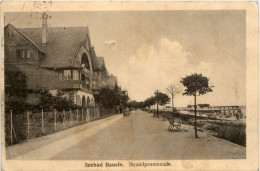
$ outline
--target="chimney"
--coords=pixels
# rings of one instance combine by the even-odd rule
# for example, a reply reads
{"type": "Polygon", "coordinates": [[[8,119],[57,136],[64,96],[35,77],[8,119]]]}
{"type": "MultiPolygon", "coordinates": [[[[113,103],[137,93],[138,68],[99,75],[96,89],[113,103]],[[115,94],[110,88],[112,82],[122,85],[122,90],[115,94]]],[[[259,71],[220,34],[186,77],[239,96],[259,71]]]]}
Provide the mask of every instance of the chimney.
{"type": "Polygon", "coordinates": [[[46,46],[47,42],[47,23],[48,15],[44,12],[42,15],[42,46],[46,46]]]}

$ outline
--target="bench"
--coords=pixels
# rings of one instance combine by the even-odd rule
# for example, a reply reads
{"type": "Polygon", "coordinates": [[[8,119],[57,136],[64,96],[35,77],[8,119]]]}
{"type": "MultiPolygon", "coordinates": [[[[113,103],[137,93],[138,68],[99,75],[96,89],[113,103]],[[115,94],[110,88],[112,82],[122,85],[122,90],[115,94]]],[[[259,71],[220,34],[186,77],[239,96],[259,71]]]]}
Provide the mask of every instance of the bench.
{"type": "Polygon", "coordinates": [[[181,124],[179,123],[175,124],[177,123],[175,122],[173,117],[166,116],[168,120],[170,125],[169,125],[168,129],[169,131],[173,131],[174,129],[175,128],[180,129],[181,128],[181,124]]]}

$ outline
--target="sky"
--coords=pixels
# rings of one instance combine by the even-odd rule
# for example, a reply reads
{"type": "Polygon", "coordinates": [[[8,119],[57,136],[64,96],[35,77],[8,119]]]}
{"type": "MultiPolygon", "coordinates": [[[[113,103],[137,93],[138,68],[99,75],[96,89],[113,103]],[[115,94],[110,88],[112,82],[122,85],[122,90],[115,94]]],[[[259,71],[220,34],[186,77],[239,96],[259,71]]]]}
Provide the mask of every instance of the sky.
{"type": "MultiPolygon", "coordinates": [[[[175,84],[178,89],[183,93],[184,88],[179,80],[192,73],[200,73],[204,76],[208,77],[211,85],[214,85],[213,91],[197,98],[197,103],[208,103],[212,105],[246,105],[246,24],[245,11],[240,10],[196,11],[176,11],[171,10],[167,11],[102,11],[80,12],[46,12],[52,17],[48,19],[48,27],[68,27],[89,26],[91,42],[95,48],[97,56],[101,56],[105,58],[106,66],[110,74],[116,75],[118,80],[118,84],[128,91],[129,96],[131,100],[143,101],[154,94],[155,90],[159,90],[160,92],[167,93],[166,88],[171,84],[175,84]]],[[[11,23],[18,28],[35,27],[41,27],[41,13],[26,13],[5,13],[5,24],[11,23]]],[[[183,96],[181,92],[174,99],[175,106],[186,106],[195,102],[192,96],[183,96]]]]}

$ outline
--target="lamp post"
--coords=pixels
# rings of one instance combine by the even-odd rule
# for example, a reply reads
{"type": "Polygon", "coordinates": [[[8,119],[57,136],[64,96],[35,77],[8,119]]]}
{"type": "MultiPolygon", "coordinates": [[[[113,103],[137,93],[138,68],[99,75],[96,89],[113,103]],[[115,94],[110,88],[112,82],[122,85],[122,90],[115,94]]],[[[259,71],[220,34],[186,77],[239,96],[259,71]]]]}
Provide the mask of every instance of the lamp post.
{"type": "Polygon", "coordinates": [[[156,92],[156,98],[157,110],[156,115],[159,119],[158,108],[158,90],[156,90],[155,94],[156,92]]]}

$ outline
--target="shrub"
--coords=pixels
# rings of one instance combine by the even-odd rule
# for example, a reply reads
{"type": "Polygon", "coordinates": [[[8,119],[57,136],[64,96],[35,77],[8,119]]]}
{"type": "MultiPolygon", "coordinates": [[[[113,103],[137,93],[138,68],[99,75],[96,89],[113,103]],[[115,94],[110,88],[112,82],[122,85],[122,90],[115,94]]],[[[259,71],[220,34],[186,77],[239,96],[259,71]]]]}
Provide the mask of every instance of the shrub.
{"type": "Polygon", "coordinates": [[[204,129],[213,131],[215,136],[229,141],[239,145],[246,146],[246,126],[243,124],[237,124],[229,122],[214,122],[212,123],[207,123],[204,128],[204,129]]]}
{"type": "Polygon", "coordinates": [[[27,108],[31,108],[31,105],[26,103],[24,99],[13,97],[5,101],[5,113],[9,113],[11,109],[13,113],[13,114],[22,113],[23,113],[27,110],[29,109],[27,108]]]}
{"type": "Polygon", "coordinates": [[[220,138],[222,138],[237,144],[244,146],[246,146],[246,129],[245,125],[239,124],[238,124],[227,123],[220,126],[221,125],[218,125],[216,131],[214,131],[218,134],[216,136],[220,138]]]}

